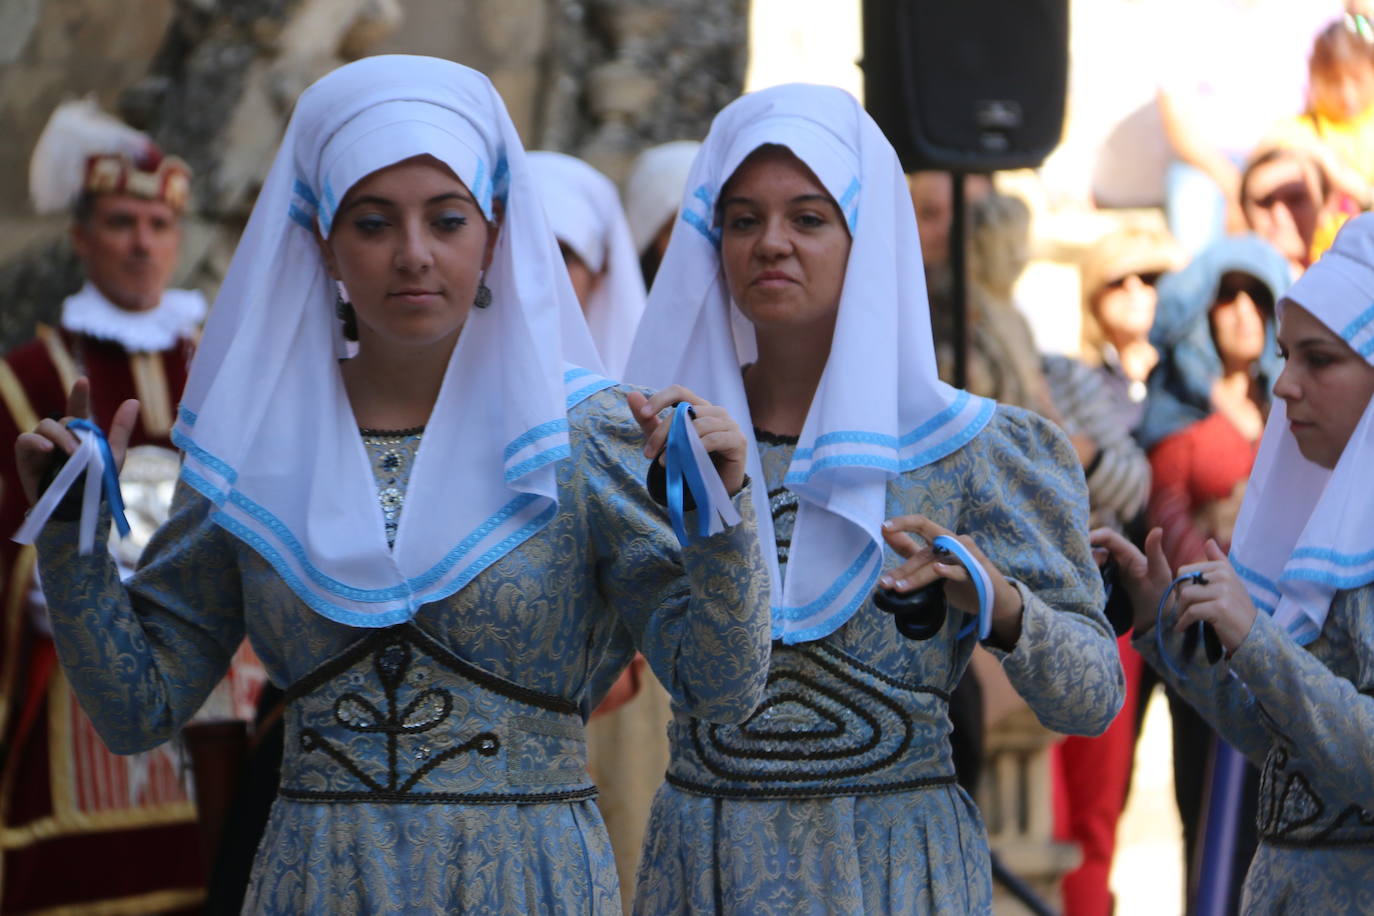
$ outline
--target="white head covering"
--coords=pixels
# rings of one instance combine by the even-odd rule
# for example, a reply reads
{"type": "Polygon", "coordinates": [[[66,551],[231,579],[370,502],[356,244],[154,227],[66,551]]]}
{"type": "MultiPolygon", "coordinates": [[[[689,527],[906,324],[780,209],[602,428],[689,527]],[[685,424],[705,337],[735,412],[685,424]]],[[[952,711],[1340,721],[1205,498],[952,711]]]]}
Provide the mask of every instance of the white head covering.
{"type": "MultiPolygon", "coordinates": [[[[752,428],[740,367],[756,359],[754,328],[731,301],[721,268],[716,208],[721,188],[749,154],[766,143],[786,146],[811,169],[845,215],[853,238],[831,351],[785,480],[799,501],[785,584],[779,581],[775,551],[765,550],[773,570],[774,636],[791,643],[822,638],[840,627],[871,595],[883,562],[882,530],[887,480],[947,456],[972,439],[993,415],[994,403],[952,388],[938,379],[916,223],[904,176],[891,145],[853,97],[833,87],[786,85],[744,96],[719,113],[693,167],[682,205],[681,226],[673,233],[631,355],[626,378],[655,387],[676,381],[726,408],[747,430],[752,428]]],[[[770,515],[759,514],[760,541],[774,543],[770,515]]],[[[756,481],[764,480],[756,445],[750,452],[749,471],[756,481]]]]}
{"type": "MultiPolygon", "coordinates": [[[[1320,635],[1334,592],[1374,583],[1374,484],[1369,475],[1374,463],[1374,400],[1365,409],[1334,469],[1325,469],[1303,457],[1287,421],[1285,402],[1275,398],[1237,521],[1230,556],[1258,608],[1269,613],[1302,645],[1320,635]]],[[[1288,301],[1304,307],[1368,361],[1374,361],[1374,216],[1367,213],[1344,224],[1331,247],[1290,289],[1278,306],[1280,314],[1288,301]]]]}
{"type": "Polygon", "coordinates": [[[579,159],[561,153],[538,151],[528,154],[531,173],[556,238],[572,249],[594,274],[603,274],[583,314],[609,374],[620,375],[644,309],[646,294],[636,252],[615,185],[609,178],[579,159]]]}
{"type": "Polygon", "coordinates": [[[693,140],[679,140],[646,149],[637,157],[625,182],[625,209],[636,252],[642,256],[663,225],[676,216],[689,173],[701,144],[693,140]]]}
{"type": "Polygon", "coordinates": [[[451,62],[422,57],[378,55],[332,71],[302,94],[216,301],[188,381],[174,439],[187,452],[182,476],[217,505],[214,520],[258,551],[309,606],[330,619],[357,626],[384,626],[410,619],[422,604],[448,596],[547,523],[557,509],[556,462],[569,454],[566,408],[601,385],[587,370],[565,370],[564,358],[600,370],[555,243],[532,187],[520,141],[498,95],[484,75],[451,62]],[[466,184],[489,219],[504,202],[499,239],[484,280],[493,293],[490,308],[472,311],[456,345],[412,472],[394,549],[388,550],[373,477],[337,364],[340,342],[332,283],[318,250],[314,229],[327,236],[340,201],[356,182],[380,168],[422,154],[440,159],[466,184]]]}

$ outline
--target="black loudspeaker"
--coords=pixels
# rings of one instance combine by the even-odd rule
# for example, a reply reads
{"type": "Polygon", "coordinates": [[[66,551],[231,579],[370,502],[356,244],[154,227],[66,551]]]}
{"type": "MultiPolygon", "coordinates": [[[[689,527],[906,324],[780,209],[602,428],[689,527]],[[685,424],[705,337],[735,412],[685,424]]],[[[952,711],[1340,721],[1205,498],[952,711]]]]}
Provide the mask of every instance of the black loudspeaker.
{"type": "Polygon", "coordinates": [[[918,168],[978,172],[1038,166],[1060,141],[1063,126],[1068,70],[1068,0],[863,0],[863,63],[866,107],[893,144],[907,172],[918,168]]]}

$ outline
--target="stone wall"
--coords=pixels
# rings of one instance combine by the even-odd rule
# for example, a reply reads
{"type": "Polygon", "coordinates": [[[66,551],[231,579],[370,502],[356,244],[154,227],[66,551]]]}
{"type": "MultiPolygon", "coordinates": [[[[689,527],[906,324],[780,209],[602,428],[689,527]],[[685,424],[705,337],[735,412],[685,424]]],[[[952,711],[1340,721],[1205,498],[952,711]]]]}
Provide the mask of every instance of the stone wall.
{"type": "Polygon", "coordinates": [[[178,282],[214,293],[284,128],[294,100],[305,86],[340,63],[371,53],[417,53],[452,58],[490,74],[528,147],[564,150],[585,157],[618,179],[637,150],[654,142],[703,135],[713,113],[740,92],[746,60],[747,0],[153,0],[116,4],[87,0],[5,0],[0,3],[0,132],[11,140],[0,152],[0,255],[0,350],[29,337],[35,320],[54,321],[61,298],[79,286],[80,276],[66,239],[66,219],[32,217],[27,198],[27,162],[34,143],[53,107],[63,100],[93,92],[103,106],[150,133],[164,148],[186,158],[196,173],[178,282]]]}

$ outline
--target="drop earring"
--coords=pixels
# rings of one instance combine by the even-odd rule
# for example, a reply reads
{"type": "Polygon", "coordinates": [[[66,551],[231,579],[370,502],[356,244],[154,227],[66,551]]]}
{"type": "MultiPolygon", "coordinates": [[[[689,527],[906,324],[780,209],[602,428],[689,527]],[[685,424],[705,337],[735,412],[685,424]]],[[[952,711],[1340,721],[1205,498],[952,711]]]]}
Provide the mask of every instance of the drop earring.
{"type": "Polygon", "coordinates": [[[490,289],[485,283],[485,272],[479,279],[479,281],[473,303],[473,306],[478,309],[486,309],[491,305],[492,299],[492,294],[490,289]]]}
{"type": "Polygon", "coordinates": [[[341,287],[336,293],[336,302],[335,307],[336,315],[343,323],[342,332],[345,339],[352,342],[358,342],[358,332],[356,314],[354,307],[351,302],[344,298],[341,287]]]}

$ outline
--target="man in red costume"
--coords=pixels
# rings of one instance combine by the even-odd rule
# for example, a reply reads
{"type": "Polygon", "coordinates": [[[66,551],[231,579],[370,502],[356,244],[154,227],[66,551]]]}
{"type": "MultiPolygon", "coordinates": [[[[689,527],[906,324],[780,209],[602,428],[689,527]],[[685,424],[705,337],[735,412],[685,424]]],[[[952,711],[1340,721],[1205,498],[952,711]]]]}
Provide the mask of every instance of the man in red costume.
{"type": "MultiPolygon", "coordinates": [[[[62,416],[72,383],[83,374],[91,379],[91,417],[105,429],[120,402],[137,397],[142,406],[123,480],[135,536],[111,548],[130,569],[147,537],[161,521],[178,467],[169,436],[206,302],[196,291],[166,289],[179,254],[190,175],[183,160],[164,156],[146,136],[101,113],[86,101],[59,107],[39,141],[30,170],[31,192],[39,212],[72,212],[71,241],[87,273],[85,286],[63,302],[59,327],[38,326],[36,338],[0,359],[0,442],[11,443],[45,416],[62,416]]],[[[204,898],[204,876],[190,780],[179,741],[128,758],[109,753],[77,703],[55,658],[40,587],[35,580],[33,549],[10,541],[28,507],[17,476],[12,445],[0,448],[0,853],[0,913],[60,912],[64,914],[197,912],[204,898]]],[[[218,716],[251,712],[251,687],[240,686],[237,697],[232,679],[212,697],[218,716]]]]}

